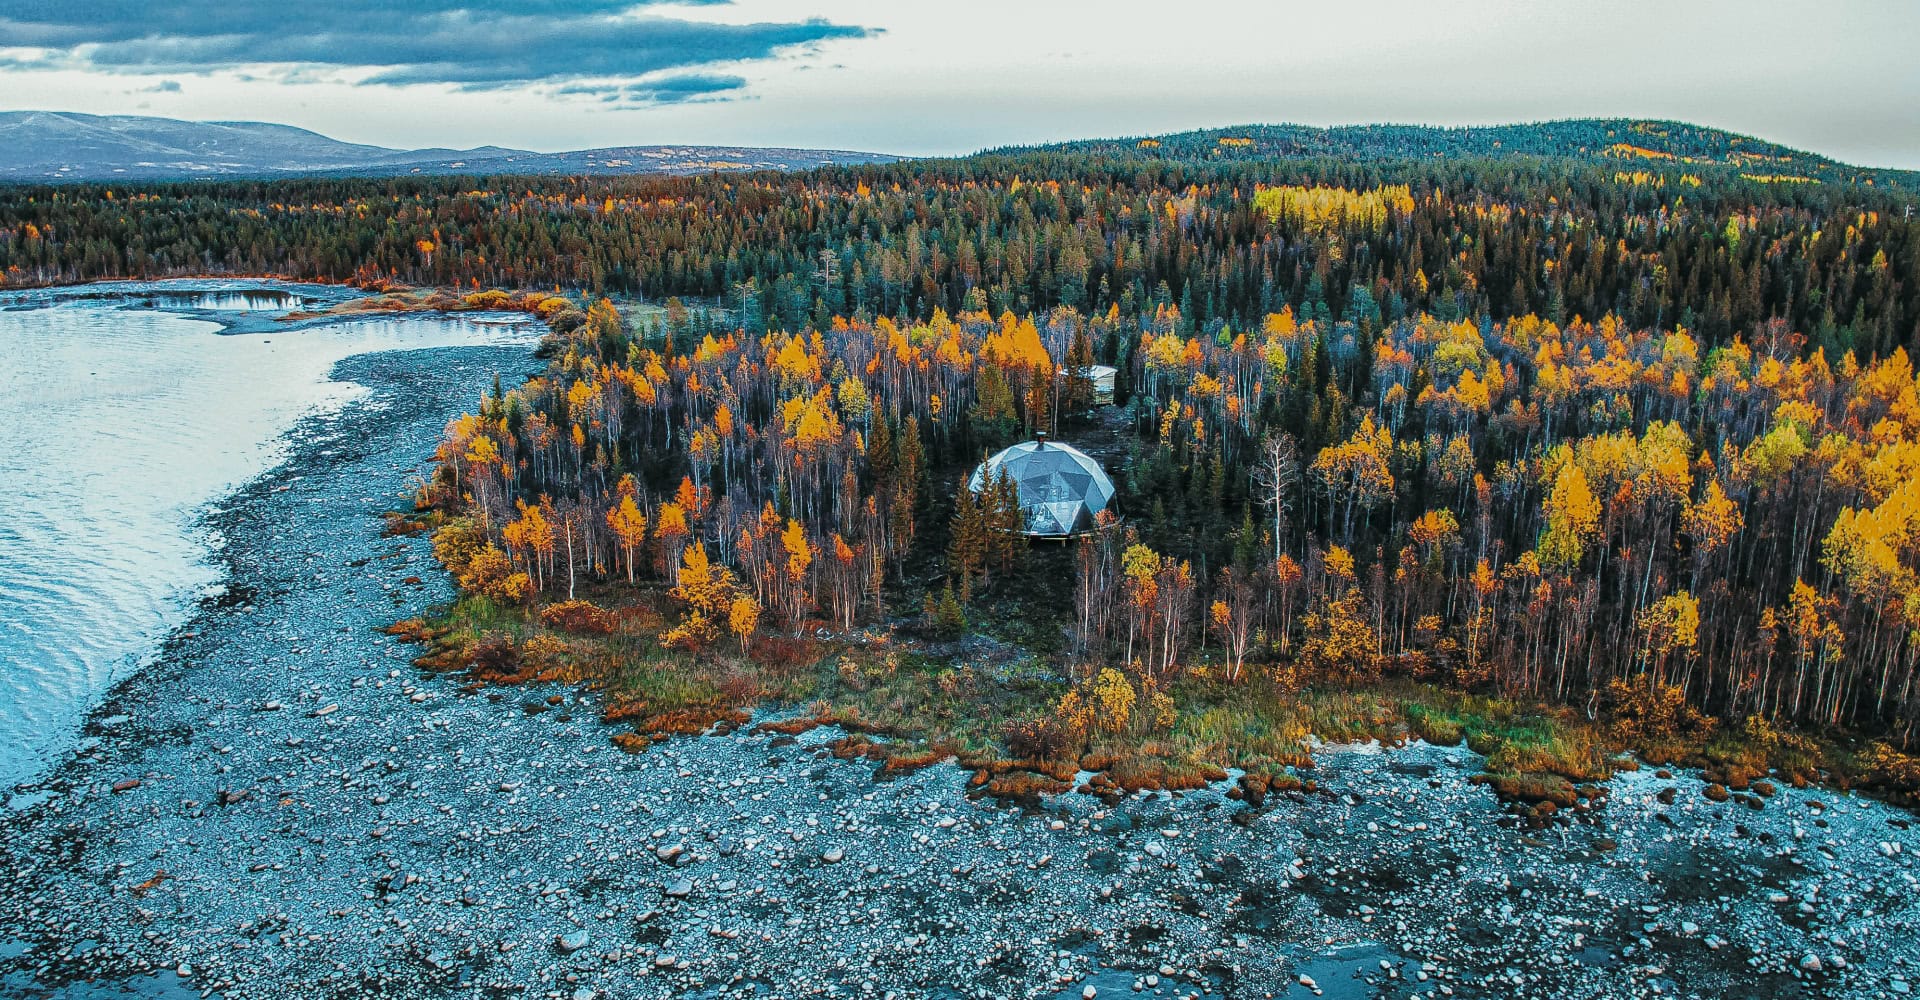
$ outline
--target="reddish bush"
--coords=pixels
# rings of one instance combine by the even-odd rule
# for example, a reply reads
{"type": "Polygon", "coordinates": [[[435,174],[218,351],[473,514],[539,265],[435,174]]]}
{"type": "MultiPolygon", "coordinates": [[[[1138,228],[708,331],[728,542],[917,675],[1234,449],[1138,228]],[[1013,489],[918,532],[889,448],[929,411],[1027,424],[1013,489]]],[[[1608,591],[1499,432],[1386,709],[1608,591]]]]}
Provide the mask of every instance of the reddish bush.
{"type": "Polygon", "coordinates": [[[822,720],[814,717],[798,717],[789,719],[763,722],[754,727],[755,733],[769,733],[792,736],[807,732],[823,724],[822,720]]]}
{"type": "Polygon", "coordinates": [[[616,629],[616,619],[612,614],[588,601],[582,600],[571,600],[544,606],[540,612],[540,620],[546,627],[582,634],[603,635],[610,634],[616,629]]]}
{"type": "Polygon", "coordinates": [[[1068,733],[1052,718],[1042,718],[1012,722],[1003,727],[1002,736],[1010,754],[1018,758],[1033,760],[1045,760],[1058,756],[1066,749],[1069,741],[1068,733]]]}
{"type": "Polygon", "coordinates": [[[729,671],[718,679],[716,686],[720,697],[727,704],[747,704],[759,700],[762,694],[760,684],[752,675],[738,671],[729,671]]]}
{"type": "Polygon", "coordinates": [[[1026,771],[1015,771],[993,777],[980,788],[981,793],[987,796],[1018,802],[1034,803],[1042,796],[1060,794],[1071,790],[1068,783],[1048,776],[1026,771]]]}
{"type": "Polygon", "coordinates": [[[936,746],[913,750],[904,750],[890,747],[890,753],[879,770],[882,775],[891,776],[909,773],[928,767],[954,756],[950,748],[936,746]]]}
{"type": "Polygon", "coordinates": [[[398,638],[406,642],[425,642],[432,637],[429,627],[423,618],[415,617],[398,621],[381,630],[387,634],[398,638]]]}
{"type": "Polygon", "coordinates": [[[490,631],[472,646],[470,653],[471,673],[477,678],[490,680],[508,678],[517,673],[520,666],[519,650],[510,635],[490,631]]]}
{"type": "Polygon", "coordinates": [[[776,635],[764,635],[755,641],[749,654],[753,661],[767,667],[782,669],[807,666],[819,659],[820,652],[816,644],[801,639],[776,635]]]}
{"type": "Polygon", "coordinates": [[[639,753],[649,748],[655,742],[649,735],[633,732],[622,732],[614,734],[611,738],[613,744],[630,753],[639,753]]]}
{"type": "Polygon", "coordinates": [[[1687,701],[1684,690],[1676,686],[1659,684],[1644,675],[1630,680],[1613,679],[1603,694],[1616,731],[1625,738],[1654,740],[1703,737],[1713,730],[1716,720],[1703,714],[1687,701]]]}

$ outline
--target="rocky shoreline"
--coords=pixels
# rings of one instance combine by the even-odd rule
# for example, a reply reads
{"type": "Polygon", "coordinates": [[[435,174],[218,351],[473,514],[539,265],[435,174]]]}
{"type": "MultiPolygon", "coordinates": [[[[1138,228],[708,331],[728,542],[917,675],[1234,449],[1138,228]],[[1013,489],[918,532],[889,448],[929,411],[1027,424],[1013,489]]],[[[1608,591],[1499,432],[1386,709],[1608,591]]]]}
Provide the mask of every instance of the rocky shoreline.
{"type": "Polygon", "coordinates": [[[398,505],[442,428],[498,370],[510,382],[535,366],[522,350],[465,348],[358,356],[337,372],[372,388],[371,396],[303,425],[288,463],[235,496],[213,520],[227,540],[230,587],[172,639],[158,665],[118,687],[74,757],[33,786],[15,789],[0,820],[0,994],[24,997],[536,997],[566,1000],[660,996],[871,997],[1313,996],[1352,997],[1906,996],[1920,981],[1920,840],[1903,811],[1822,790],[1783,789],[1760,808],[1705,799],[1698,775],[1622,774],[1594,821],[1529,835],[1503,825],[1471,752],[1455,748],[1327,748],[1312,773],[1324,795],[1273,795],[1254,813],[1215,790],[1138,796],[1115,806],[1071,795],[1028,810],[965,797],[965,773],[942,765],[887,779],[824,750],[838,731],[680,738],[634,756],[610,746],[591,696],[561,689],[468,690],[410,667],[411,651],[377,629],[451,596],[421,537],[383,537],[379,514],[398,505]]]}

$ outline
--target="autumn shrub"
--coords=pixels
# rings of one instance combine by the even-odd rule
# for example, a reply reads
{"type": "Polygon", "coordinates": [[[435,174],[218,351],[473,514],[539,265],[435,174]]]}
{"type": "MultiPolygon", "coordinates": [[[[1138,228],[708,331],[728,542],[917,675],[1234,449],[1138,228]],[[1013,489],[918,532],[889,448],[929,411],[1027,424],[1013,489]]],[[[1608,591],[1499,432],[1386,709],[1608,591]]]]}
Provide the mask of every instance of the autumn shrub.
{"type": "Polygon", "coordinates": [[[469,294],[463,297],[462,304],[465,308],[479,310],[498,310],[506,308],[512,301],[510,294],[497,288],[469,294]]]}
{"type": "Polygon", "coordinates": [[[1148,686],[1145,696],[1143,708],[1147,724],[1156,731],[1171,730],[1178,718],[1177,709],[1172,695],[1156,686],[1148,686]]]}
{"type": "Polygon", "coordinates": [[[477,522],[467,517],[458,517],[448,521],[437,530],[432,537],[432,550],[435,557],[456,578],[466,573],[473,558],[488,542],[486,533],[477,522]]]}
{"type": "Polygon", "coordinates": [[[1553,774],[1524,774],[1485,773],[1472,776],[1469,782],[1488,786],[1503,801],[1533,804],[1550,803],[1559,808],[1570,807],[1578,801],[1578,793],[1573,784],[1564,777],[1553,774]]]}
{"type": "Polygon", "coordinates": [[[754,726],[754,733],[769,733],[777,735],[795,736],[812,730],[824,724],[823,720],[816,716],[799,716],[794,718],[766,721],[754,726]]]}
{"type": "Polygon", "coordinates": [[[1627,680],[1617,678],[1610,681],[1605,691],[1604,702],[1616,733],[1625,740],[1662,740],[1702,738],[1710,734],[1716,722],[1689,703],[1684,690],[1676,686],[1659,684],[1650,677],[1643,675],[1627,680]]]}
{"type": "Polygon", "coordinates": [[[617,621],[613,614],[586,600],[570,600],[544,606],[539,613],[540,622],[548,627],[586,635],[606,635],[616,631],[617,621]]]}
{"type": "Polygon", "coordinates": [[[557,314],[573,308],[573,302],[563,297],[534,294],[530,294],[525,298],[535,313],[544,319],[549,319],[557,314]]]}
{"type": "Polygon", "coordinates": [[[1034,802],[1042,796],[1060,794],[1070,790],[1071,786],[1067,781],[1028,771],[1011,771],[989,777],[979,788],[980,793],[987,796],[1020,802],[1034,802]]]}
{"type": "Polygon", "coordinates": [[[1263,773],[1250,771],[1242,774],[1234,789],[1228,792],[1229,797],[1242,800],[1255,809],[1264,807],[1267,794],[1272,787],[1270,776],[1263,773]]]}
{"type": "Polygon", "coordinates": [[[1302,671],[1297,661],[1290,659],[1283,661],[1265,664],[1260,667],[1260,672],[1277,692],[1292,692],[1299,689],[1302,678],[1302,671]]]}
{"type": "Polygon", "coordinates": [[[618,747],[630,753],[639,753],[651,747],[655,741],[650,735],[634,732],[621,732],[613,735],[610,740],[618,747]]]}
{"type": "Polygon", "coordinates": [[[553,312],[547,316],[548,325],[552,332],[563,336],[574,331],[586,324],[588,317],[586,312],[570,305],[553,312]]]}
{"type": "Polygon", "coordinates": [[[405,642],[424,642],[433,637],[433,631],[422,617],[414,617],[394,622],[381,630],[387,634],[398,638],[405,642]]]}
{"type": "Polygon", "coordinates": [[[1368,677],[1377,673],[1379,666],[1377,654],[1379,642],[1366,609],[1364,597],[1357,588],[1350,588],[1344,597],[1327,601],[1325,606],[1305,618],[1307,638],[1302,648],[1302,658],[1324,671],[1347,678],[1368,677]]]}
{"type": "Polygon", "coordinates": [[[482,527],[470,518],[462,517],[449,520],[433,534],[434,555],[448,570],[460,588],[469,593],[482,595],[502,604],[516,604],[526,599],[533,591],[531,577],[514,566],[510,557],[493,543],[482,527]]]}
{"type": "Polygon", "coordinates": [[[469,665],[469,647],[466,642],[459,640],[450,640],[443,637],[429,642],[427,651],[413,660],[412,665],[419,669],[436,672],[461,670],[469,665]]]}
{"type": "Polygon", "coordinates": [[[1764,744],[1757,743],[1734,731],[1716,734],[1705,743],[1695,756],[1703,760],[1705,776],[1710,780],[1724,784],[1733,791],[1746,791],[1753,781],[1765,775],[1769,769],[1769,753],[1764,744]]]}
{"type": "Polygon", "coordinates": [[[906,774],[932,766],[953,756],[952,748],[945,746],[932,746],[916,749],[906,749],[896,744],[890,746],[878,773],[884,777],[893,777],[906,774]]]}
{"type": "Polygon", "coordinates": [[[1434,658],[1428,651],[1421,649],[1414,649],[1383,658],[1380,662],[1382,673],[1424,680],[1433,678],[1436,673],[1434,658]]]}
{"type": "Polygon", "coordinates": [[[1898,800],[1911,801],[1920,796],[1920,757],[1901,752],[1884,741],[1874,741],[1856,755],[1854,764],[1862,770],[1864,785],[1889,793],[1898,800]]]}
{"type": "Polygon", "coordinates": [[[736,611],[738,584],[731,569],[710,559],[703,543],[697,542],[683,550],[681,562],[675,572],[676,585],[668,594],[683,607],[682,619],[660,635],[661,642],[671,647],[699,651],[715,641],[731,628],[746,646],[745,640],[757,626],[759,615],[758,607],[749,597],[736,611]]]}
{"type": "Polygon", "coordinates": [[[1819,742],[1799,732],[1779,728],[1762,716],[1752,715],[1745,720],[1740,731],[1745,741],[1763,755],[1767,763],[1790,776],[1812,776],[1829,756],[1819,742]]]}
{"type": "Polygon", "coordinates": [[[474,642],[469,652],[470,671],[477,679],[494,680],[509,678],[518,673],[521,665],[519,649],[511,635],[501,632],[488,632],[474,642]]]}
{"type": "Polygon", "coordinates": [[[842,658],[837,666],[835,671],[841,685],[849,691],[857,693],[868,692],[875,684],[884,680],[885,673],[875,668],[874,661],[867,658],[849,655],[842,658]]]}
{"type": "Polygon", "coordinates": [[[1053,718],[1044,717],[1010,722],[1002,728],[1002,737],[1010,754],[1017,758],[1040,760],[1055,758],[1067,750],[1072,741],[1071,734],[1053,718]]]}
{"type": "Polygon", "coordinates": [[[779,670],[808,666],[819,658],[820,650],[816,644],[803,639],[780,635],[765,635],[750,648],[749,655],[754,662],[779,670]]]}
{"type": "Polygon", "coordinates": [[[564,640],[550,635],[534,635],[523,640],[518,650],[521,669],[542,679],[568,681],[578,680],[577,675],[571,668],[575,666],[572,651],[564,640]]]}
{"type": "Polygon", "coordinates": [[[717,726],[734,727],[745,724],[749,718],[746,713],[735,710],[712,708],[699,709],[689,708],[659,712],[642,717],[636,724],[636,729],[650,735],[700,735],[717,726]]]}
{"type": "Polygon", "coordinates": [[[1085,701],[1089,714],[1089,727],[1107,732],[1120,732],[1131,724],[1137,697],[1133,686],[1124,673],[1109,667],[1101,669],[1089,686],[1085,701]]]}
{"type": "Polygon", "coordinates": [[[747,671],[735,668],[723,671],[714,683],[721,699],[728,704],[746,704],[759,700],[765,692],[757,677],[747,671]]]}
{"type": "Polygon", "coordinates": [[[1226,773],[1210,766],[1169,760],[1146,752],[1124,755],[1106,772],[1109,779],[1126,792],[1133,793],[1144,789],[1157,790],[1189,790],[1205,787],[1210,779],[1224,778],[1226,773]]]}
{"type": "Polygon", "coordinates": [[[644,718],[650,711],[649,703],[643,701],[633,700],[622,697],[612,697],[606,703],[601,714],[601,721],[605,723],[628,721],[644,718]]]}
{"type": "Polygon", "coordinates": [[[835,759],[848,760],[859,758],[882,760],[887,756],[888,751],[884,744],[876,743],[863,734],[856,733],[827,742],[824,747],[835,759]]]}

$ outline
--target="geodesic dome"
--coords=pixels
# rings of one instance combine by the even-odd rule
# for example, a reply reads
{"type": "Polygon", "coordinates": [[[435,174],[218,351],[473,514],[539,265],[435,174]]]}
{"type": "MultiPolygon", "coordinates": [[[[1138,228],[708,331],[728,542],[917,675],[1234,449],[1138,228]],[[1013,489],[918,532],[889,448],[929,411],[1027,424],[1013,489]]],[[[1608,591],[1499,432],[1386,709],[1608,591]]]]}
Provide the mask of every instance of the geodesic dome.
{"type": "Polygon", "coordinates": [[[1003,468],[1017,486],[1020,503],[1026,516],[1026,535],[1044,537],[1064,537],[1092,529],[1096,515],[1107,507],[1114,495],[1114,486],[1095,460],[1071,446],[1041,439],[1014,445],[992,456],[972,474],[968,487],[977,493],[986,488],[988,475],[998,476],[1003,468]]]}

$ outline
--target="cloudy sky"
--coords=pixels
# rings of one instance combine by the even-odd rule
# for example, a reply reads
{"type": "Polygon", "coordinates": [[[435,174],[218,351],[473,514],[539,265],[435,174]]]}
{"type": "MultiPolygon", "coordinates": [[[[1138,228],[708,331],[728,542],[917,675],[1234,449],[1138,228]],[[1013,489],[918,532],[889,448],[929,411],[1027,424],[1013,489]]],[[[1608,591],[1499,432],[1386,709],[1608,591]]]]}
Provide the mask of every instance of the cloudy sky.
{"type": "Polygon", "coordinates": [[[1867,165],[1920,168],[1920,2],[1910,0],[1194,0],[1173,3],[1132,0],[714,0],[689,4],[622,0],[5,0],[0,3],[0,107],[288,122],[354,141],[400,146],[497,144],[544,150],[647,143],[717,143],[848,148],[907,154],[953,154],[993,145],[1259,122],[1472,124],[1582,116],[1670,117],[1746,132],[1867,165]]]}

